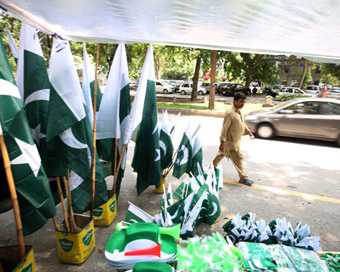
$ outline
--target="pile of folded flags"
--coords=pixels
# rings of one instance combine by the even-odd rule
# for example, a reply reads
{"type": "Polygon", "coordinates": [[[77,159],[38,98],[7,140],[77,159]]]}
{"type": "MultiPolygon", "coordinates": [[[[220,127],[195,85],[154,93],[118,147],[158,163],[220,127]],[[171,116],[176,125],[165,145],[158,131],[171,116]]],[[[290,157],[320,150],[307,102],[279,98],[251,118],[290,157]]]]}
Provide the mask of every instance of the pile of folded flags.
{"type": "Polygon", "coordinates": [[[266,244],[280,244],[313,250],[317,252],[322,250],[320,244],[320,240],[319,236],[310,236],[310,228],[307,224],[303,226],[301,220],[296,226],[294,230],[290,222],[284,218],[282,219],[278,218],[274,220],[267,226],[263,219],[255,221],[255,213],[248,213],[242,217],[238,214],[232,219],[227,222],[223,227],[227,237],[234,243],[243,242],[260,242],[266,244]]]}

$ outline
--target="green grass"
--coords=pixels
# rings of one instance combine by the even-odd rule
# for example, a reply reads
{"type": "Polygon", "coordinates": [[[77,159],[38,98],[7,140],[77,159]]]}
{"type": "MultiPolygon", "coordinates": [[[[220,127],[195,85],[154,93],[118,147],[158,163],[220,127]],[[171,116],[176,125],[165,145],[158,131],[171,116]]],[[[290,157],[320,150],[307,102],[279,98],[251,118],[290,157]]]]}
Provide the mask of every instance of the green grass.
{"type": "MultiPolygon", "coordinates": [[[[183,103],[163,102],[159,102],[158,101],[157,106],[163,108],[186,109],[203,110],[209,110],[209,103],[208,101],[206,102],[197,102],[189,103],[191,102],[183,103]]],[[[263,109],[262,104],[258,103],[246,103],[242,111],[245,114],[256,110],[263,109]]],[[[228,102],[228,104],[221,102],[215,101],[215,109],[212,111],[220,111],[224,112],[227,108],[231,106],[228,102]]]]}

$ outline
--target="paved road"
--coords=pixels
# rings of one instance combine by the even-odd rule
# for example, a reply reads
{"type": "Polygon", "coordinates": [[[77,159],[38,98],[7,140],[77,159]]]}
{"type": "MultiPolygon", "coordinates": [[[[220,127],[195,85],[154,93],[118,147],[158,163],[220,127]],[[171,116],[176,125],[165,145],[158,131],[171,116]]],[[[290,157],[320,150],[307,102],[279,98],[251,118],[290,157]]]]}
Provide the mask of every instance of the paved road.
{"type": "MultiPolygon", "coordinates": [[[[236,171],[227,159],[223,159],[224,187],[220,195],[222,212],[218,222],[212,226],[203,224],[196,229],[196,234],[208,234],[212,231],[219,231],[223,233],[222,227],[224,223],[238,213],[242,215],[250,211],[256,213],[258,219],[262,218],[268,223],[273,219],[285,217],[294,225],[300,220],[310,226],[312,235],[319,235],[323,249],[330,251],[339,251],[340,236],[339,231],[340,185],[339,149],[332,143],[286,138],[278,138],[269,141],[257,139],[251,140],[244,135],[242,146],[245,158],[244,163],[245,169],[251,178],[255,180],[255,185],[251,187],[240,185],[235,182],[238,178],[236,171]]],[[[25,238],[25,242],[34,246],[37,271],[48,271],[52,272],[67,271],[114,271],[106,265],[103,253],[108,239],[114,231],[115,223],[124,219],[127,208],[127,201],[131,201],[153,215],[159,211],[160,195],[154,194],[154,188],[149,188],[141,196],[136,197],[135,183],[136,175],[132,170],[130,164],[133,153],[133,145],[129,145],[128,162],[125,179],[122,188],[118,206],[118,216],[114,223],[109,228],[95,228],[96,249],[85,263],[79,267],[60,263],[57,256],[55,235],[52,222],[48,222],[44,228],[25,238]]],[[[193,127],[200,123],[202,127],[201,136],[203,145],[204,167],[208,166],[217,151],[222,118],[194,116],[183,116],[180,121],[178,131],[182,133],[190,119],[193,127]]],[[[0,233],[0,245],[14,244],[16,237],[12,212],[0,215],[1,224],[0,233]],[[11,236],[12,240],[6,241],[11,236]]],[[[166,181],[172,183],[174,189],[181,183],[170,175],[166,181]]],[[[57,221],[62,222],[61,208],[58,207],[57,221]]],[[[174,141],[178,144],[181,137],[178,133],[174,141]]],[[[169,115],[173,121],[175,115],[169,115]]]]}

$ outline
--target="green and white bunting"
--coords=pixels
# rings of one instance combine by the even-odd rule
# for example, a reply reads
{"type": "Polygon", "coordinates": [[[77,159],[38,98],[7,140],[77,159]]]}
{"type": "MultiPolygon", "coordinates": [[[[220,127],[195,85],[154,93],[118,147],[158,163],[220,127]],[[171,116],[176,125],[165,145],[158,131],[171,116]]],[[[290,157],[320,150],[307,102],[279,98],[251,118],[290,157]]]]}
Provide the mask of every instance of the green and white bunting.
{"type": "Polygon", "coordinates": [[[137,182],[137,192],[139,196],[148,186],[153,185],[160,186],[161,170],[161,164],[158,129],[157,122],[157,110],[155,86],[155,74],[153,56],[153,47],[150,45],[146,56],[142,71],[140,80],[133,105],[131,111],[130,117],[134,120],[128,131],[134,128],[135,138],[136,144],[132,164],[134,171],[138,173],[137,182]]]}
{"type": "Polygon", "coordinates": [[[0,79],[0,121],[2,128],[5,142],[11,162],[11,167],[17,192],[24,235],[28,235],[42,227],[46,223],[49,218],[55,216],[56,212],[54,201],[50,189],[48,180],[41,162],[38,150],[32,137],[24,109],[21,100],[18,88],[7,80],[0,79]]]}
{"type": "Polygon", "coordinates": [[[106,184],[103,175],[99,161],[96,154],[92,154],[92,145],[93,139],[91,125],[87,113],[84,99],[70,49],[69,43],[67,41],[54,38],[50,62],[50,68],[49,72],[51,85],[47,132],[47,140],[53,140],[57,141],[59,145],[58,152],[59,157],[64,163],[66,167],[72,170],[70,178],[73,203],[73,208],[75,212],[82,212],[90,208],[91,196],[91,176],[92,156],[96,155],[96,172],[95,207],[105,203],[108,199],[106,184]]]}

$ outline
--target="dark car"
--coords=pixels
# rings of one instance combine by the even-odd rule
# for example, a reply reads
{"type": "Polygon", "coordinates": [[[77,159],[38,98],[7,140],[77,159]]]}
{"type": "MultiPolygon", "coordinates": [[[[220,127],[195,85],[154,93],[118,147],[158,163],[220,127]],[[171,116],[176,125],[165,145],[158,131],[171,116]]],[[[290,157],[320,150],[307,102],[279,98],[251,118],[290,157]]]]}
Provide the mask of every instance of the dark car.
{"type": "Polygon", "coordinates": [[[257,134],[259,138],[269,139],[275,136],[283,136],[313,139],[328,141],[335,141],[340,147],[340,101],[338,100],[325,98],[297,98],[283,103],[267,109],[251,112],[245,119],[248,127],[252,132],[257,134]]]}
{"type": "Polygon", "coordinates": [[[220,92],[225,96],[232,96],[237,92],[241,92],[247,95],[249,95],[250,91],[250,89],[240,84],[231,84],[220,88],[220,92]]]}

